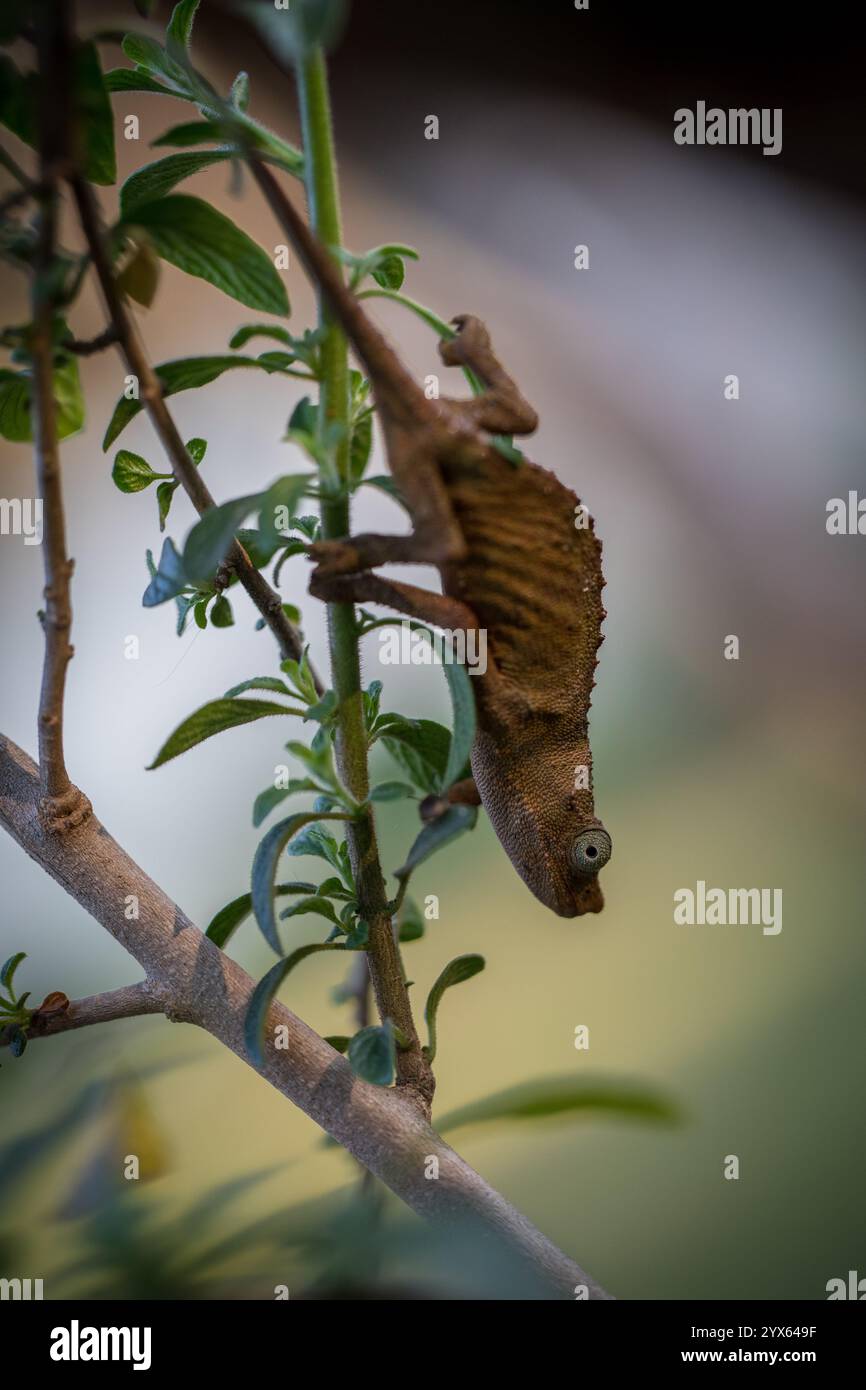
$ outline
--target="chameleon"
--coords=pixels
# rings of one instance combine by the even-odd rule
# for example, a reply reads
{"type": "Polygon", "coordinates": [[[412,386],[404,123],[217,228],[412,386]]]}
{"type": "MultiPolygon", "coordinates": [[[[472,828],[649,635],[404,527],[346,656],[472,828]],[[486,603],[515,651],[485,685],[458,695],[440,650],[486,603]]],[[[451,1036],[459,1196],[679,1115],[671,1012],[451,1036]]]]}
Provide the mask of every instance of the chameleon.
{"type": "Polygon", "coordinates": [[[354,349],[370,381],[392,477],[414,525],[410,535],[365,533],[311,543],[310,594],[325,601],[379,604],[443,630],[486,633],[488,659],[484,674],[473,673],[477,720],[470,760],[472,776],[450,788],[445,802],[482,804],[513,867],[538,900],[562,918],[600,912],[604,904],[598,874],[612,854],[612,839],[595,813],[588,719],[603,618],[601,548],[594,526],[575,494],[547,470],[525,459],[515,467],[491,442],[491,435],[531,435],[539,418],[494,354],[487,329],[479,318],[465,313],[451,320],[455,336],[439,341],[442,364],[470,368],[484,389],[472,399],[428,398],[346,284],[330,253],[277,185],[260,181],[306,269],[354,349]],[[376,574],[378,567],[393,563],[429,563],[440,572],[441,594],[376,574]]]}

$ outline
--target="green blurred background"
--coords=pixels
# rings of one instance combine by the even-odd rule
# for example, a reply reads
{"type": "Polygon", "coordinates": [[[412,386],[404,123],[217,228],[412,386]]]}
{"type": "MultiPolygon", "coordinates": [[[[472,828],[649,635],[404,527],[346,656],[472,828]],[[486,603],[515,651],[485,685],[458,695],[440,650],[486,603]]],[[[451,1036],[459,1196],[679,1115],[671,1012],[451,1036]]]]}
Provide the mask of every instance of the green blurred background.
{"type": "MultiPolygon", "coordinates": [[[[649,1124],[612,1116],[465,1128],[453,1140],[466,1159],[619,1298],[824,1298],[826,1282],[866,1263],[863,1005],[863,538],[826,536],[826,500],[862,483],[863,203],[830,166],[822,183],[797,135],[796,63],[779,69],[793,114],[784,153],[680,150],[670,139],[673,107],[707,96],[727,104],[685,45],[655,86],[627,81],[639,60],[602,27],[534,33],[521,82],[507,68],[437,63],[438,44],[391,33],[360,6],[333,69],[347,245],[356,250],[397,239],[422,251],[405,289],[443,314],[479,312],[543,422],[528,452],[573,485],[592,510],[604,543],[608,613],[591,721],[598,810],[615,839],[602,916],[567,922],[551,917],[517,880],[486,822],[419,871],[413,895],[438,894],[441,917],[405,953],[417,1003],[451,956],[480,950],[488,969],[444,1001],[437,1066],[439,1113],[518,1082],[550,1074],[640,1080],[676,1104],[677,1124],[649,1124]],[[673,892],[700,879],[714,886],[782,888],[784,928],[674,926],[673,892]],[[574,244],[591,245],[591,271],[573,271],[574,244]],[[723,400],[726,373],[740,375],[741,400],[723,400]],[[422,139],[427,113],[440,114],[440,141],[422,139]],[[740,661],[723,660],[723,641],[740,636],[740,661]],[[722,1176],[727,1154],[740,1157],[739,1181],[722,1176]],[[578,1024],[590,1028],[590,1050],[574,1050],[578,1024]]],[[[89,1289],[82,1252],[98,1248],[101,1285],[132,1293],[214,1293],[214,1285],[169,1282],[170,1255],[153,1232],[218,1185],[262,1169],[262,1178],[175,1231],[184,1250],[262,1219],[266,1235],[203,1270],[233,1296],[308,1288],[322,1266],[320,1252],[288,1243],[296,1224],[274,1214],[307,1203],[305,1220],[323,1232],[356,1174],[345,1155],[322,1147],[317,1129],[239,1062],[191,1030],[152,1018],[36,1044],[0,1072],[0,1275],[42,1275],[49,1298],[89,1289]],[[23,1139],[71,1105],[83,1118],[37,1163],[23,1139]],[[143,1153],[146,1182],[112,1196],[117,1152],[143,1153]],[[80,1087],[103,1075],[109,1083],[81,1109],[80,1087]]],[[[175,636],[168,610],[142,611],[145,549],[157,542],[154,499],[118,494],[99,440],[123,381],[120,363],[108,355],[83,364],[89,426],[63,449],[75,583],[75,655],[68,696],[68,763],[109,829],[199,924],[244,888],[257,838],[248,814],[290,735],[267,722],[228,734],[152,774],[143,770],[178,719],[247,675],[274,670],[273,654],[239,599],[234,629],[175,636]],[[141,660],[123,660],[126,635],[141,637],[141,660]]],[[[136,969],[98,927],[7,840],[0,840],[0,956],[25,948],[24,988],[81,995],[136,979],[136,969]]],[[[174,404],[183,433],[208,437],[207,480],[219,498],[257,489],[299,461],[279,439],[296,395],[282,381],[227,378],[174,404]]],[[[1,729],[32,752],[40,662],[41,552],[9,537],[0,544],[1,729]]],[[[156,307],[142,322],[153,360],[223,349],[234,328],[256,316],[167,266],[156,307]]],[[[242,65],[252,72],[254,110],[292,139],[297,133],[292,87],[224,19],[202,18],[199,58],[223,89],[242,65]]],[[[429,1245],[389,1198],[383,1280],[455,1294],[485,1285],[429,1245]]],[[[308,960],[282,994],[321,1033],[350,1032],[346,1009],[329,1001],[340,972],[329,955],[308,960]]],[[[364,674],[386,680],[383,707],[446,719],[446,687],[436,671],[381,668],[369,637],[364,674]]],[[[146,145],[182,115],[169,103],[138,94],[114,100],[116,113],[141,115],[141,142],[117,142],[124,175],[150,158],[146,145]]],[[[269,248],[280,240],[253,188],[234,200],[220,172],[190,182],[269,248]]],[[[376,313],[419,377],[440,369],[432,336],[392,306],[376,313]]],[[[414,831],[405,808],[382,808],[382,863],[396,868],[414,831]]],[[[4,446],[2,495],[32,495],[27,448],[4,446]]],[[[342,1228],[335,1239],[356,1282],[375,1284],[377,1262],[342,1228]]],[[[402,515],[372,492],[357,508],[358,529],[403,528],[402,515]]],[[[271,957],[250,923],[230,948],[255,976],[271,957]]],[[[295,264],[288,274],[294,326],[312,321],[312,297],[295,264]]],[[[161,465],[148,425],[137,419],[121,443],[161,465]]],[[[80,337],[100,331],[102,313],[91,290],[75,322],[80,337]]],[[[23,287],[3,273],[8,322],[24,320],[23,287]]],[[[119,3],[84,8],[93,24],[134,22],[119,3]]],[[[307,599],[303,625],[323,665],[322,617],[307,599]]],[[[302,601],[305,566],[293,560],[283,572],[286,598],[302,601]]],[[[755,79],[742,104],[779,105],[776,91],[755,79]]],[[[193,513],[178,499],[172,534],[182,536],[193,513]]],[[[292,942],[317,939],[314,927],[293,923],[292,942]]],[[[495,42],[510,51],[507,7],[495,42]]]]}

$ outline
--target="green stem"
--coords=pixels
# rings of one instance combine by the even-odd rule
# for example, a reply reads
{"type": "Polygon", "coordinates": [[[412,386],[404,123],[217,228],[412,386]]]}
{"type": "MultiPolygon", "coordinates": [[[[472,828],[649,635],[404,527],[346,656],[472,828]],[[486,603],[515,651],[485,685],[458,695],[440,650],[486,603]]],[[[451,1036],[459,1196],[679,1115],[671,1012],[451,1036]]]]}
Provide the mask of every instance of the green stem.
{"type": "MultiPolygon", "coordinates": [[[[435,1083],[415,1028],[400,954],[393,930],[379,857],[373,813],[369,807],[345,828],[362,917],[369,924],[368,964],[381,1019],[389,1018],[410,1043],[397,1057],[397,1081],[429,1112],[435,1083]]],[[[298,64],[298,82],[304,143],[307,196],[312,227],[327,247],[341,247],[342,233],[327,72],[323,52],[316,48],[298,64]]],[[[342,780],[356,802],[365,802],[369,792],[367,748],[355,609],[352,603],[328,603],[329,641],[333,685],[339,702],[337,758],[342,780]]],[[[350,534],[349,473],[349,369],[347,341],[320,294],[319,319],[323,331],[318,429],[321,436],[334,423],[341,429],[335,464],[342,485],[338,491],[322,486],[322,532],[324,540],[342,539],[350,534]]]]}

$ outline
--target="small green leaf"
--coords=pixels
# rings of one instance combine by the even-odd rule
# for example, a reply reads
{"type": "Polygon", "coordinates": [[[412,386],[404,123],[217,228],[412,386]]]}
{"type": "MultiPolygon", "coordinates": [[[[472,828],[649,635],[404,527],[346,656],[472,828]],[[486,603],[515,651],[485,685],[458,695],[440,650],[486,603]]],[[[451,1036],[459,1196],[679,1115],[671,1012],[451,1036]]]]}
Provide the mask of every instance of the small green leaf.
{"type": "Polygon", "coordinates": [[[240,71],[232,83],[230,94],[231,105],[237,110],[243,113],[247,111],[250,99],[250,84],[249,75],[244,71],[240,71]]]}
{"type": "Polygon", "coordinates": [[[230,220],[200,199],[188,195],[172,194],[154,201],[136,203],[131,215],[135,225],[145,227],[160,257],[187,273],[205,280],[248,307],[284,316],[290,311],[284,284],[267,254],[230,220]]]}
{"type": "Polygon", "coordinates": [[[332,904],[327,897],[314,894],[294,903],[280,913],[281,920],[309,914],[314,914],[323,917],[333,925],[340,926],[332,904]]]}
{"type": "Polygon", "coordinates": [[[347,1050],[351,1040],[349,1036],[343,1035],[328,1035],[323,1040],[333,1047],[338,1052],[344,1054],[347,1050]]]}
{"type": "Polygon", "coordinates": [[[11,992],[12,990],[15,972],[20,964],[26,957],[27,952],[18,952],[6,960],[0,970],[0,986],[7,989],[11,992]]]}
{"type": "Polygon", "coordinates": [[[179,596],[187,585],[187,579],[183,569],[182,560],[170,538],[165,538],[158,568],[153,567],[148,553],[152,571],[152,578],[142,598],[143,607],[154,607],[172,598],[179,596]]]}
{"type": "Polygon", "coordinates": [[[9,1044],[10,1053],[14,1058],[18,1058],[22,1056],[25,1050],[27,1043],[27,1038],[26,1034],[20,1026],[16,1026],[11,1029],[9,1044]]]}
{"type": "Polygon", "coordinates": [[[135,454],[122,450],[117,453],[112,470],[112,479],[119,490],[125,493],[135,493],[143,490],[164,475],[157,474],[143,458],[135,454]]]}
{"type": "Polygon", "coordinates": [[[436,1022],[439,1005],[446,990],[473,977],[485,968],[485,961],[482,956],[475,954],[468,954],[456,958],[449,963],[441,973],[430,991],[425,1008],[425,1018],[428,1026],[429,1044],[425,1050],[430,1061],[435,1058],[437,1042],[436,1035],[436,1022]]]}
{"type": "Polygon", "coordinates": [[[180,0],[173,9],[166,31],[166,46],[169,53],[179,57],[185,56],[190,46],[193,24],[200,0],[180,0]]]}
{"type": "Polygon", "coordinates": [[[165,743],[148,769],[153,770],[209,738],[225,730],[243,725],[271,715],[286,715],[294,713],[289,707],[266,701],[231,699],[222,699],[209,702],[182,722],[165,743]]]}
{"type": "Polygon", "coordinates": [[[227,553],[242,522],[260,501],[260,494],[252,494],[209,508],[192,528],[184,545],[183,564],[185,572],[193,582],[204,582],[212,579],[227,553]]]}
{"type": "Polygon", "coordinates": [[[451,739],[449,731],[435,721],[423,720],[410,721],[400,716],[386,716],[391,721],[378,733],[374,727],[374,737],[380,738],[389,752],[408,774],[414,786],[424,793],[440,790],[448,762],[451,739]]]}
{"type": "Polygon", "coordinates": [[[276,807],[287,797],[303,792],[319,792],[323,789],[310,779],[291,779],[286,787],[269,787],[257,796],[253,806],[252,820],[254,828],[258,828],[276,807]]]}
{"type": "Polygon", "coordinates": [[[327,690],[317,702],[308,706],[303,717],[305,721],[314,720],[324,725],[333,719],[339,707],[336,693],[332,690],[327,690]]]}
{"type": "Polygon", "coordinates": [[[161,136],[151,142],[154,147],[170,146],[183,148],[205,143],[227,143],[232,133],[231,128],[226,124],[213,120],[201,120],[178,124],[167,131],[161,136]]]}
{"type": "MultiPolygon", "coordinates": [[[[32,379],[30,371],[17,372],[0,368],[0,436],[12,442],[31,442],[33,438],[31,414],[32,406],[32,379]]],[[[78,431],[84,423],[85,407],[81,387],[77,359],[67,354],[57,354],[53,376],[53,388],[58,436],[61,440],[78,431]]]]}
{"type": "MultiPolygon", "coordinates": [[[[252,868],[252,895],[253,909],[259,926],[267,942],[279,954],[281,950],[274,912],[273,889],[278,859],[287,845],[292,853],[291,841],[302,829],[322,819],[321,813],[296,813],[276,824],[265,836],[257,848],[252,868]]],[[[344,817],[331,814],[327,819],[344,819],[344,817]]]]}
{"type": "Polygon", "coordinates": [[[413,844],[405,863],[396,873],[398,879],[405,879],[417,866],[460,835],[474,827],[477,819],[477,807],[460,804],[451,805],[443,814],[423,827],[413,844]]]}
{"type": "Polygon", "coordinates": [[[143,234],[138,238],[132,235],[127,238],[131,253],[128,259],[116,276],[116,286],[120,293],[129,297],[144,307],[150,307],[155,299],[160,277],[160,261],[147,235],[143,234]]]}
{"type": "Polygon", "coordinates": [[[373,1025],[360,1030],[351,1040],[348,1046],[348,1059],[354,1073],[374,1085],[388,1086],[393,1082],[395,1073],[395,1047],[393,1029],[389,1019],[382,1026],[373,1025]]]}
{"type": "Polygon", "coordinates": [[[425,924],[419,909],[413,899],[405,898],[399,924],[399,942],[406,943],[422,938],[425,933],[425,924]]]}
{"type": "Polygon", "coordinates": [[[234,618],[230,603],[226,596],[221,594],[217,598],[210,611],[210,621],[215,628],[227,628],[234,625],[234,618]]]}
{"type": "MultiPolygon", "coordinates": [[[[342,872],[342,863],[340,857],[340,848],[333,836],[321,826],[313,823],[292,841],[287,851],[290,856],[297,857],[309,856],[322,858],[338,871],[342,872]]],[[[306,820],[314,822],[320,818],[315,815],[309,815],[306,820]]]]}
{"type": "Polygon", "coordinates": [[[239,349],[245,346],[253,337],[262,336],[271,338],[290,346],[292,342],[292,337],[288,330],[279,325],[265,324],[255,324],[244,326],[237,330],[230,340],[229,346],[233,349],[239,349]]]}
{"type": "Polygon", "coordinates": [[[398,800],[404,797],[415,797],[416,793],[414,788],[404,783],[392,781],[380,783],[371,790],[368,798],[370,802],[386,802],[398,800]]]}
{"type": "Polygon", "coordinates": [[[268,1011],[277,991],[287,976],[300,961],[315,953],[327,950],[344,950],[342,943],[326,942],[302,946],[274,965],[257,985],[251,997],[244,1023],[244,1031],[247,1050],[253,1061],[260,1066],[263,1062],[264,1030],[268,1011]]]}
{"type": "Polygon", "coordinates": [[[223,162],[232,157],[232,150],[202,152],[192,151],[173,154],[143,166],[134,172],[123,184],[120,191],[120,211],[124,221],[133,222],[136,206],[162,197],[183,180],[216,163],[223,162]]]}
{"type": "Polygon", "coordinates": [[[104,75],[106,90],[111,93],[137,91],[173,95],[171,89],[158,81],[142,70],[125,68],[109,70],[104,75]]]}
{"type": "Polygon", "coordinates": [[[247,679],[226,691],[224,698],[230,699],[251,689],[276,692],[292,698],[292,693],[286,683],[277,677],[264,676],[247,679]]]}
{"type": "Polygon", "coordinates": [[[443,667],[452,702],[453,725],[448,758],[439,790],[445,790],[461,778],[470,755],[476,732],[476,710],[472,679],[463,665],[446,661],[443,667]]]}
{"type": "Polygon", "coordinates": [[[174,495],[178,485],[175,480],[160,483],[157,490],[159,525],[160,532],[164,532],[166,522],[174,495]]]}
{"type": "MultiPolygon", "coordinates": [[[[237,928],[252,912],[252,898],[250,893],[244,893],[224,906],[212,919],[205,933],[222,950],[237,928]]],[[[316,884],[304,882],[292,882],[275,886],[275,894],[279,896],[295,893],[315,893],[316,884]]]]}
{"type": "Polygon", "coordinates": [[[465,1125],[506,1119],[532,1119],[583,1113],[610,1113],[614,1116],[662,1122],[674,1122],[678,1117],[676,1109],[664,1096],[639,1083],[607,1078],[585,1079],[567,1075],[530,1081],[493,1094],[449,1112],[436,1122],[437,1131],[443,1133],[465,1125]]]}

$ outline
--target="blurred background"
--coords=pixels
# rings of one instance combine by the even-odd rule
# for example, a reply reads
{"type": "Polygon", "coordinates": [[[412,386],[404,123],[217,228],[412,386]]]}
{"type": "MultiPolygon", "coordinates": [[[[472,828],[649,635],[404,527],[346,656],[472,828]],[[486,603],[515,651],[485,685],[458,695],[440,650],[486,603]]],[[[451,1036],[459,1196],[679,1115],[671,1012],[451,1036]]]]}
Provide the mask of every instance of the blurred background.
{"type": "MultiPolygon", "coordinates": [[[[637,1080],[676,1106],[677,1123],[652,1124],[614,1115],[463,1128],[453,1142],[476,1168],[619,1298],[825,1298],[826,1280],[866,1266],[863,984],[864,789],[862,763],[865,538],[826,534],[827,500],[866,487],[863,464],[864,126],[852,46],[830,6],[820,33],[767,7],[727,6],[714,25],[678,3],[632,9],[444,1],[410,19],[396,0],[361,0],[331,65],[346,245],[355,251],[396,240],[420,249],[403,288],[443,316],[474,311],[487,321],[499,354],[542,417],[527,451],[579,492],[603,537],[608,615],[591,720],[597,806],[616,843],[600,917],[557,920],[522,887],[486,822],[419,871],[414,896],[439,895],[441,917],[405,952],[418,1003],[451,956],[480,950],[488,969],[444,1001],[437,1061],[439,1113],[540,1075],[637,1080]],[[783,153],[674,145],[673,111],[696,104],[783,108],[783,153]],[[673,892],[696,884],[782,889],[784,928],[674,926],[673,892]],[[574,270],[575,245],[589,245],[590,269],[574,270]],[[740,400],[724,399],[727,374],[739,375],[740,400]],[[726,1155],[739,1156],[739,1180],[723,1178],[726,1155]],[[728,634],[740,639],[739,661],[722,656],[728,634]],[[423,138],[428,115],[439,116],[439,141],[423,138]],[[589,1028],[589,1050],[574,1049],[576,1026],[589,1028]]],[[[458,1296],[510,1289],[423,1237],[420,1226],[387,1198],[386,1241],[376,1255],[347,1204],[356,1170],[301,1114],[210,1039],[151,1018],[37,1043],[0,1071],[0,1275],[44,1276],[47,1296],[271,1296],[275,1284],[310,1290],[326,1268],[357,1285],[458,1296]],[[141,1153],[143,1182],[119,1183],[117,1154],[141,1153]]],[[[124,382],[120,361],[108,353],[82,363],[89,421],[63,448],[76,620],[67,705],[67,764],[116,838],[201,925],[245,887],[256,842],[249,809],[281,760],[284,734],[268,720],[224,735],[154,773],[143,770],[179,719],[248,675],[275,671],[274,650],[241,594],[233,629],[175,634],[171,606],[143,611],[144,551],[159,544],[154,496],[119,494],[100,438],[124,382]],[[140,660],[123,658],[128,635],[140,637],[140,660]]],[[[137,979],[137,966],[8,839],[0,838],[0,958],[24,948],[23,988],[86,995],[137,979]]],[[[183,435],[208,438],[207,479],[218,499],[256,490],[300,463],[295,447],[279,442],[301,383],[240,372],[173,402],[183,435]]],[[[41,665],[41,551],[9,536],[0,543],[0,729],[32,753],[41,665]]],[[[138,314],[153,361],[224,350],[235,328],[260,316],[166,265],[154,310],[138,314]]],[[[194,32],[197,61],[222,91],[241,67],[251,72],[253,114],[299,143],[294,86],[235,21],[205,3],[194,32]]],[[[445,682],[424,668],[381,667],[369,637],[364,675],[385,680],[383,707],[447,721],[445,682]]],[[[322,1034],[351,1032],[346,1008],[330,1000],[340,972],[327,954],[294,973],[282,997],[322,1034]]],[[[219,170],[199,174],[182,189],[209,198],[269,250],[282,240],[256,190],[219,170]]],[[[153,157],[148,144],[188,114],[167,98],[131,93],[113,97],[116,117],[140,116],[140,141],[117,140],[122,177],[153,157]]],[[[418,377],[441,370],[432,333],[397,305],[372,308],[418,377]]],[[[324,623],[299,559],[282,571],[319,665],[325,667],[324,623]]],[[[380,814],[383,865],[399,865],[415,828],[399,804],[380,814]]],[[[404,515],[375,489],[362,490],[354,519],[360,529],[405,529],[404,515]]],[[[29,448],[4,444],[0,495],[33,496],[29,448]]],[[[130,3],[79,5],[82,28],[143,28],[130,3]]],[[[229,949],[257,977],[272,960],[250,922],[229,949]]],[[[287,274],[295,330],[313,322],[313,296],[294,262],[287,274]]],[[[120,442],[163,468],[154,434],[140,415],[120,442]]],[[[3,270],[4,323],[27,319],[25,285],[3,270]]],[[[92,286],[74,315],[79,338],[104,327],[92,286]]],[[[194,515],[178,496],[168,529],[180,541],[194,515]]],[[[292,924],[292,942],[318,939],[307,918],[292,924]]],[[[430,570],[400,575],[429,585],[430,570]]],[[[106,67],[126,61],[106,45],[106,67]]]]}

